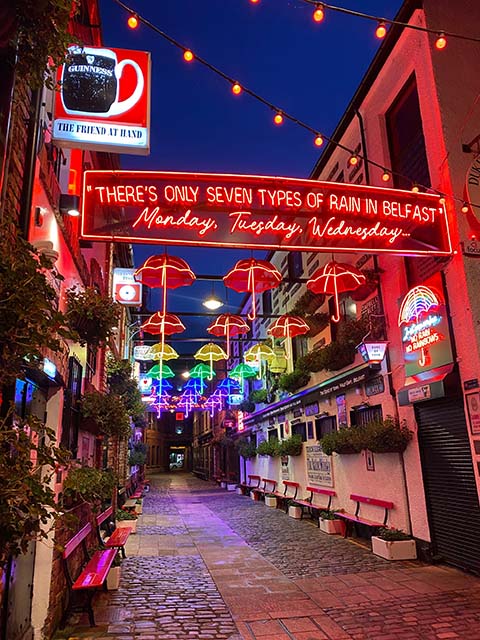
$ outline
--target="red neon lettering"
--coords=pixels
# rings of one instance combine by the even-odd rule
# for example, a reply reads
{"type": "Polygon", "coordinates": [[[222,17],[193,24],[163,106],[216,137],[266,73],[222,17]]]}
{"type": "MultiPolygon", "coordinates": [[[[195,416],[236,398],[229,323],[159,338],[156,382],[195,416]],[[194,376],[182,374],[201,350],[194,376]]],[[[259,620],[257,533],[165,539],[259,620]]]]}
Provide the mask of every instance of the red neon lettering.
{"type": "Polygon", "coordinates": [[[257,236],[260,236],[265,233],[282,234],[286,239],[290,239],[303,232],[302,226],[294,221],[290,222],[286,222],[279,220],[278,214],[266,221],[261,220],[257,221],[248,218],[253,214],[247,211],[231,212],[228,217],[235,218],[229,233],[234,233],[237,231],[250,233],[257,236]]]}
{"type": "Polygon", "coordinates": [[[209,232],[218,228],[216,221],[212,217],[202,218],[198,216],[192,216],[192,212],[189,208],[184,214],[179,217],[169,214],[165,214],[160,211],[160,207],[156,207],[151,210],[147,206],[132,224],[133,229],[142,223],[150,230],[152,226],[159,228],[165,228],[169,227],[196,230],[199,236],[204,236],[209,232]]]}
{"type": "Polygon", "coordinates": [[[195,187],[182,185],[166,185],[164,188],[164,196],[166,201],[170,203],[195,204],[197,201],[199,190],[198,186],[195,187]]]}
{"type": "Polygon", "coordinates": [[[271,206],[275,208],[285,206],[294,208],[295,207],[302,207],[302,202],[301,193],[297,191],[285,190],[279,189],[275,190],[263,189],[256,189],[262,206],[271,206]]]}
{"type": "Polygon", "coordinates": [[[363,240],[373,237],[386,238],[389,244],[394,244],[400,235],[409,236],[402,229],[397,227],[389,228],[379,222],[369,226],[359,226],[347,225],[345,221],[337,221],[337,217],[333,216],[324,224],[315,217],[311,218],[308,223],[311,228],[311,234],[315,237],[335,237],[339,236],[346,237],[354,237],[363,240]]]}
{"type": "Polygon", "coordinates": [[[153,203],[158,200],[158,196],[156,186],[152,185],[149,186],[139,185],[134,186],[130,185],[119,185],[115,186],[99,186],[95,187],[101,204],[143,204],[147,201],[153,203]]]}
{"type": "Polygon", "coordinates": [[[253,201],[253,191],[251,188],[239,187],[232,187],[230,188],[218,186],[208,186],[206,190],[207,198],[207,202],[213,204],[224,204],[247,205],[251,205],[253,201]]]}

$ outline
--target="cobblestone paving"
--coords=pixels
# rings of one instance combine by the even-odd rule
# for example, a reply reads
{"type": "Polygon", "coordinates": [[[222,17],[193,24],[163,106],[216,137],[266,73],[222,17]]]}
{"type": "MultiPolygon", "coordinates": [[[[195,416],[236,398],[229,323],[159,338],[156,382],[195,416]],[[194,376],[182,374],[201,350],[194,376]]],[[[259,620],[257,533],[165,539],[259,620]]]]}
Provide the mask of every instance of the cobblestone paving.
{"type": "Polygon", "coordinates": [[[144,535],[184,535],[188,533],[186,527],[175,527],[159,526],[137,525],[137,533],[144,535]]]}

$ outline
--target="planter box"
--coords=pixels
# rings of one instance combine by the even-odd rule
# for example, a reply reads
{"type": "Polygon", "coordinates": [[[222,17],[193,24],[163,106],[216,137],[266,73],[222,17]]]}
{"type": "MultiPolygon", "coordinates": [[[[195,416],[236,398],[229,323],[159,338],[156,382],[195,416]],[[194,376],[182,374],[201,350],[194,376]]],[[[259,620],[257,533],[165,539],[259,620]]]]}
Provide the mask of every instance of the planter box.
{"type": "Polygon", "coordinates": [[[269,496],[265,496],[265,502],[266,506],[276,508],[277,504],[277,498],[275,497],[269,496]]]}
{"type": "Polygon", "coordinates": [[[389,560],[403,560],[416,559],[417,555],[416,550],[416,544],[414,540],[386,541],[376,536],[372,536],[372,550],[374,554],[389,560]]]}
{"type": "Polygon", "coordinates": [[[227,490],[230,491],[235,491],[237,488],[237,484],[235,483],[227,483],[227,490]]]}
{"type": "Polygon", "coordinates": [[[116,523],[116,527],[121,528],[129,527],[132,529],[131,534],[135,534],[136,532],[137,523],[137,519],[133,520],[125,520],[117,521],[116,523]]]}
{"type": "Polygon", "coordinates": [[[293,518],[297,519],[301,519],[302,515],[302,510],[300,506],[296,506],[290,505],[288,511],[288,515],[293,518]]]}
{"type": "Polygon", "coordinates": [[[251,491],[250,495],[251,499],[255,501],[259,501],[260,497],[257,491],[251,491]]]}
{"type": "Polygon", "coordinates": [[[138,514],[142,514],[143,512],[143,499],[139,505],[138,502],[135,506],[135,512],[138,514]]]}
{"type": "Polygon", "coordinates": [[[245,495],[245,492],[243,488],[237,486],[236,491],[237,494],[240,495],[245,495]]]}
{"type": "Polygon", "coordinates": [[[342,524],[343,524],[340,520],[336,520],[320,519],[320,530],[328,534],[342,534],[342,524]]]}
{"type": "Polygon", "coordinates": [[[222,489],[226,489],[227,487],[227,483],[223,481],[220,482],[220,486],[222,489]]]}
{"type": "Polygon", "coordinates": [[[115,567],[111,567],[107,575],[107,590],[117,590],[119,587],[121,573],[121,569],[120,565],[115,567]]]}

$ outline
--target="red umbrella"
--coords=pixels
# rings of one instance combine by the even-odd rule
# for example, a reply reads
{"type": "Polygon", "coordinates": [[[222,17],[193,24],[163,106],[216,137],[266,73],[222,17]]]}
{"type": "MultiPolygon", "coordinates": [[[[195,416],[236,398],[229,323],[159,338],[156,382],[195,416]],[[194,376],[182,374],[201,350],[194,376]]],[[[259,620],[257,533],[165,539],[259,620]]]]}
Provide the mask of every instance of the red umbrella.
{"type": "Polygon", "coordinates": [[[335,303],[335,312],[331,319],[335,322],[339,322],[340,316],[338,294],[343,292],[355,290],[366,282],[366,277],[360,270],[348,264],[342,263],[338,263],[332,260],[316,271],[307,283],[307,288],[314,293],[321,293],[334,295],[335,303]]]}
{"type": "Polygon", "coordinates": [[[286,354],[288,362],[290,363],[291,349],[291,339],[296,336],[306,334],[311,329],[302,317],[285,314],[281,316],[268,328],[267,333],[274,337],[283,337],[287,338],[286,345],[286,354]]]}
{"type": "Polygon", "coordinates": [[[274,265],[267,261],[251,258],[239,260],[223,279],[225,286],[233,289],[238,292],[250,292],[252,295],[252,312],[247,315],[250,320],[255,319],[256,313],[255,294],[260,293],[266,290],[276,288],[282,282],[282,275],[274,265]]]}
{"type": "Polygon", "coordinates": [[[183,286],[188,286],[192,285],[196,278],[189,266],[183,259],[165,254],[150,256],[141,267],[136,270],[134,274],[135,279],[143,284],[152,288],[163,288],[163,312],[166,312],[166,289],[174,289],[183,286]]]}
{"type": "Polygon", "coordinates": [[[176,315],[169,313],[156,312],[144,323],[141,325],[141,329],[150,334],[171,335],[175,333],[179,333],[184,331],[185,327],[181,321],[176,315]]]}
{"type": "Polygon", "coordinates": [[[228,314],[221,314],[207,329],[208,332],[216,336],[221,336],[225,335],[227,339],[227,357],[230,357],[230,337],[235,335],[246,334],[250,329],[249,325],[245,322],[241,316],[227,313],[228,314]]]}

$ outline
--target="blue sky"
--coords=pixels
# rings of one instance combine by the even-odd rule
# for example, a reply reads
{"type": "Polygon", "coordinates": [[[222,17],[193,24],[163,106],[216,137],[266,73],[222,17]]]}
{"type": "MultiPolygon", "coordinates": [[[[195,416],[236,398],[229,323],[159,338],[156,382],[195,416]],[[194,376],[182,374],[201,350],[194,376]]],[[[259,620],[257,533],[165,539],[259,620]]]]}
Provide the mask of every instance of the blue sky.
{"type": "MultiPolygon", "coordinates": [[[[312,6],[300,0],[261,0],[257,5],[245,0],[125,0],[127,4],[159,28],[253,91],[325,134],[331,134],[360,82],[379,45],[374,35],[375,22],[326,10],[324,22],[316,25],[312,19],[312,6]]],[[[247,95],[233,96],[229,84],[198,63],[185,64],[179,50],[142,24],[134,31],[127,27],[128,14],[112,0],[100,0],[104,42],[107,46],[150,51],[152,55],[151,155],[146,157],[122,156],[123,169],[168,170],[275,175],[308,177],[319,155],[311,134],[289,121],[278,127],[273,124],[271,111],[247,95]]],[[[222,275],[240,258],[246,255],[240,251],[171,248],[170,253],[186,258],[195,272],[222,275]]],[[[204,282],[171,292],[169,310],[201,310],[200,301],[212,286],[204,282]]],[[[343,0],[341,6],[382,17],[393,18],[401,5],[399,0],[343,0]]],[[[164,247],[134,247],[135,261],[140,265],[151,253],[161,253],[164,247]]],[[[209,321],[185,319],[190,328],[189,335],[200,335],[209,321]]],[[[243,296],[230,291],[228,301],[235,307],[243,296]]],[[[224,296],[223,286],[216,286],[216,293],[224,296]]]]}

